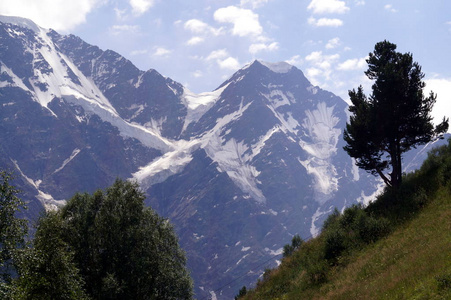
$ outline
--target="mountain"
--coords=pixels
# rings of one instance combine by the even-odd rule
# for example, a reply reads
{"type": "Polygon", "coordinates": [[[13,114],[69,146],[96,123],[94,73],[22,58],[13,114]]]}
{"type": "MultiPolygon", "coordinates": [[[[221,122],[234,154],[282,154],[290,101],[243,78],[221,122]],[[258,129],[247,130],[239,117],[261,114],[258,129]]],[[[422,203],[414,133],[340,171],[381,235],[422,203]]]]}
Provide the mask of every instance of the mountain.
{"type": "MultiPolygon", "coordinates": [[[[209,297],[221,299],[231,299],[240,287],[256,281],[266,267],[277,264],[284,244],[288,243],[294,234],[299,234],[305,239],[317,235],[325,218],[335,207],[339,209],[357,202],[367,202],[381,187],[380,181],[357,168],[343,149],[342,132],[348,116],[346,102],[333,94],[311,84],[300,70],[286,63],[252,62],[239,70],[213,92],[194,94],[177,82],[160,74],[156,70],[140,71],[128,60],[111,50],[104,51],[72,35],[61,35],[54,31],[41,28],[29,20],[10,17],[0,17],[0,152],[0,168],[14,170],[24,198],[29,202],[28,218],[35,219],[43,209],[50,209],[60,206],[76,192],[90,192],[111,185],[117,177],[137,180],[148,196],[147,203],[174,223],[182,246],[186,250],[198,298],[209,297]]],[[[424,157],[426,147],[410,154],[408,164],[413,170],[424,157]]]]}

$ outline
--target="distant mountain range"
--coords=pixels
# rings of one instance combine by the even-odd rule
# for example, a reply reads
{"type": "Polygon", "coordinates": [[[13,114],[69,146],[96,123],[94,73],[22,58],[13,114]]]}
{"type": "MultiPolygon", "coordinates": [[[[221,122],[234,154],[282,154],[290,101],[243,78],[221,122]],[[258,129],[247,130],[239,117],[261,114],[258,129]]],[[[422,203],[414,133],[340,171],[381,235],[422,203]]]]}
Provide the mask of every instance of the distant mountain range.
{"type": "MultiPolygon", "coordinates": [[[[14,170],[24,198],[29,202],[28,218],[35,219],[44,208],[51,209],[60,206],[76,192],[89,192],[109,186],[117,177],[136,179],[148,195],[147,204],[174,223],[182,246],[186,250],[198,298],[231,299],[243,285],[254,283],[266,267],[276,265],[283,248],[295,233],[306,239],[318,233],[325,218],[335,207],[339,209],[358,202],[367,202],[382,186],[379,180],[358,169],[343,149],[342,134],[348,115],[346,102],[333,94],[311,84],[300,70],[284,62],[274,63],[255,61],[239,70],[213,92],[194,94],[179,83],[160,74],[156,70],[140,71],[128,60],[111,50],[104,51],[72,35],[61,35],[54,31],[41,28],[28,19],[0,16],[0,168],[14,170]]],[[[412,170],[419,166],[431,145],[407,154],[404,164],[412,170]]]]}

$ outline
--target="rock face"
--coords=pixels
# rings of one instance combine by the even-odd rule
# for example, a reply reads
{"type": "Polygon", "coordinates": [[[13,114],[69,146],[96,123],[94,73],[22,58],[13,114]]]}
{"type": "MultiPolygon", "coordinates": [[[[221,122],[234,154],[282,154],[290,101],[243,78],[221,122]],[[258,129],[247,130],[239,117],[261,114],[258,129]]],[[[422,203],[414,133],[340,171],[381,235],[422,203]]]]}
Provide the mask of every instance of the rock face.
{"type": "MultiPolygon", "coordinates": [[[[255,282],[265,268],[275,266],[284,246],[295,233],[306,239],[318,233],[325,218],[335,207],[339,209],[357,202],[364,202],[382,186],[375,178],[357,169],[343,150],[342,132],[347,119],[347,104],[340,98],[311,84],[300,70],[286,63],[270,63],[255,61],[237,72],[213,92],[194,94],[178,83],[161,75],[156,70],[141,71],[125,58],[110,50],[104,51],[72,35],[63,36],[51,30],[46,30],[25,19],[0,16],[0,168],[14,170],[24,198],[29,202],[28,218],[34,219],[42,209],[60,206],[76,192],[89,192],[109,186],[118,177],[138,180],[148,196],[147,203],[174,223],[182,246],[186,250],[198,298],[211,297],[221,299],[231,299],[242,286],[255,282]]],[[[413,170],[424,157],[424,148],[419,152],[411,153],[406,165],[413,170]]]]}

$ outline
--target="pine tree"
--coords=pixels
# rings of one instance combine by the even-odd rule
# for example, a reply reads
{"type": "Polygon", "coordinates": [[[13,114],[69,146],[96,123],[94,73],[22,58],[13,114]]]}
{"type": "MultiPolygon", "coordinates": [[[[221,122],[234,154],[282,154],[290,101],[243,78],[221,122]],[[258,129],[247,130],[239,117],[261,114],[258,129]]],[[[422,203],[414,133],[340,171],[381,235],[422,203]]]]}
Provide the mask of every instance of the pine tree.
{"type": "Polygon", "coordinates": [[[398,188],[402,180],[402,154],[411,149],[435,139],[447,131],[448,127],[448,119],[444,119],[435,129],[432,123],[431,112],[437,96],[432,92],[426,98],[423,92],[425,84],[422,80],[424,76],[418,63],[413,61],[412,55],[408,53],[403,54],[396,51],[396,45],[386,41],[376,43],[374,51],[367,58],[368,69],[365,73],[370,80],[375,80],[372,89],[372,93],[367,99],[361,86],[356,90],[348,91],[352,105],[348,108],[352,114],[344,132],[344,139],[348,144],[343,148],[350,156],[356,159],[356,165],[374,175],[378,174],[389,187],[398,188]],[[387,169],[391,169],[390,173],[386,173],[387,169]]]}

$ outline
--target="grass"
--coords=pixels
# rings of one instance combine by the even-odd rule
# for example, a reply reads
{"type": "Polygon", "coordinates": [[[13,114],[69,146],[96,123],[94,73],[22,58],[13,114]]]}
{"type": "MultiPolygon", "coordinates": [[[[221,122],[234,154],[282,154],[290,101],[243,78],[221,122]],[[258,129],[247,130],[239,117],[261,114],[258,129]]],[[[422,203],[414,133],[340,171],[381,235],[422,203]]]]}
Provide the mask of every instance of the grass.
{"type": "MultiPolygon", "coordinates": [[[[451,287],[439,287],[439,277],[451,276],[451,196],[445,191],[441,191],[435,200],[429,205],[414,219],[401,226],[390,235],[367,248],[358,255],[353,262],[344,267],[331,272],[328,282],[312,294],[312,299],[451,299],[451,287]]],[[[288,299],[295,295],[289,294],[288,299]]]]}
{"type": "Polygon", "coordinates": [[[256,288],[249,291],[246,296],[240,299],[440,299],[451,299],[451,140],[449,144],[433,151],[420,170],[405,177],[403,187],[395,194],[388,190],[367,208],[353,207],[340,214],[330,217],[320,236],[305,243],[289,257],[284,258],[279,268],[266,273],[263,280],[258,282],[256,288]],[[377,235],[377,239],[372,239],[373,234],[377,235]]]}

